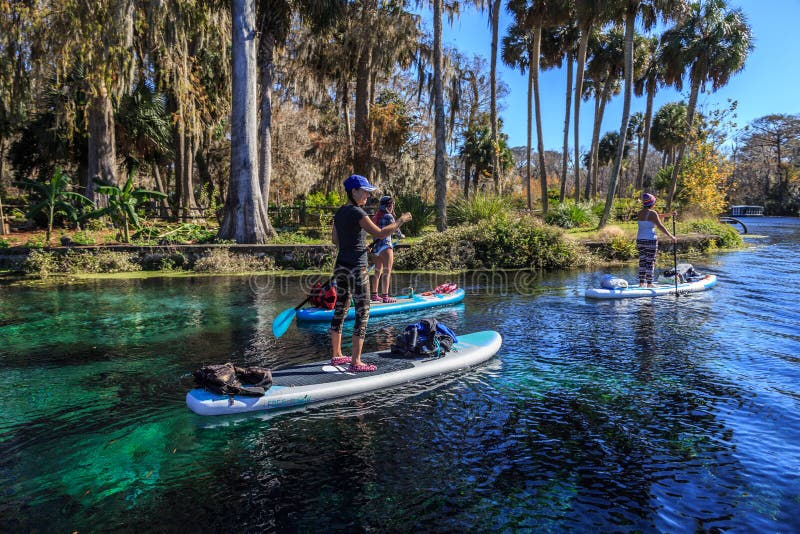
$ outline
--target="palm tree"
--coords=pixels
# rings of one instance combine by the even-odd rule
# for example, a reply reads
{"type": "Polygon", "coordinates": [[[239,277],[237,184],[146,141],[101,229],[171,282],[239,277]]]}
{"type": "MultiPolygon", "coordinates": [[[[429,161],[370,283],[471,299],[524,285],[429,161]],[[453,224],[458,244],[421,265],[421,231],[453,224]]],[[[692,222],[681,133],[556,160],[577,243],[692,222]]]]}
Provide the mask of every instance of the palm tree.
{"type": "Polygon", "coordinates": [[[589,39],[593,29],[596,25],[605,22],[608,5],[612,0],[575,0],[575,12],[576,20],[580,33],[580,40],[578,48],[576,81],[574,92],[574,136],[575,198],[576,202],[580,201],[580,137],[579,133],[580,121],[580,104],[584,91],[583,85],[589,39]]]}
{"type": "Polygon", "coordinates": [[[544,145],[542,129],[539,75],[542,35],[542,31],[550,11],[550,4],[545,0],[535,0],[531,3],[526,0],[511,0],[508,5],[508,10],[514,17],[515,21],[504,40],[503,57],[507,64],[519,67],[521,71],[528,67],[528,105],[526,174],[528,209],[532,208],[530,183],[531,177],[530,161],[531,147],[531,95],[535,102],[537,146],[541,192],[542,211],[545,215],[548,211],[547,178],[544,157],[544,145]]]}
{"type": "Polygon", "coordinates": [[[541,52],[542,69],[557,68],[562,68],[564,59],[566,59],[566,72],[565,110],[564,119],[562,159],[560,178],[560,188],[559,201],[563,203],[566,195],[567,172],[569,157],[569,126],[572,103],[572,93],[574,65],[579,39],[578,29],[575,23],[573,10],[570,2],[564,2],[550,8],[550,12],[556,20],[564,21],[563,24],[543,29],[541,52]]]}
{"type": "Polygon", "coordinates": [[[681,101],[664,104],[655,114],[652,123],[650,140],[654,148],[662,153],[662,166],[674,165],[675,153],[687,137],[687,105],[681,101]]]}
{"type": "Polygon", "coordinates": [[[625,27],[624,66],[624,90],[623,111],[619,133],[620,141],[609,182],[608,192],[603,214],[600,219],[599,228],[604,227],[610,215],[617,182],[622,166],[623,154],[627,135],[633,85],[634,68],[633,55],[635,27],[636,18],[640,16],[644,29],[648,30],[652,28],[660,14],[665,18],[679,18],[685,9],[685,0],[621,0],[620,11],[624,16],[625,27]]]}
{"type": "MultiPolygon", "coordinates": [[[[631,115],[629,123],[629,135],[636,138],[637,145],[636,152],[636,157],[637,165],[641,168],[644,164],[644,157],[642,149],[645,126],[644,123],[644,115],[642,112],[638,112],[631,115]]],[[[641,184],[634,181],[633,185],[636,190],[641,190],[641,184]]],[[[637,169],[637,177],[641,169],[637,169]]]]}
{"type": "Polygon", "coordinates": [[[612,97],[620,92],[620,85],[619,80],[623,71],[624,51],[624,35],[617,29],[613,28],[607,32],[594,36],[590,41],[591,59],[587,67],[587,73],[588,77],[584,92],[586,98],[593,94],[595,98],[595,107],[593,131],[587,164],[587,177],[584,196],[588,199],[596,197],[598,187],[598,169],[597,160],[601,126],[605,111],[605,107],[612,97]]]}
{"type": "Polygon", "coordinates": [[[50,244],[53,224],[55,215],[62,214],[74,220],[77,219],[75,206],[70,200],[76,201],[80,204],[91,205],[93,201],[78,193],[70,191],[70,177],[58,167],[51,178],[43,183],[28,180],[24,180],[17,183],[18,187],[29,189],[36,192],[41,198],[28,208],[28,217],[33,218],[44,212],[47,219],[46,242],[50,244]]]}
{"type": "Polygon", "coordinates": [[[661,48],[657,37],[649,37],[646,42],[645,49],[644,65],[642,75],[635,80],[634,89],[636,96],[641,96],[646,93],[646,109],[643,119],[644,130],[643,135],[643,145],[640,154],[635,186],[637,190],[643,188],[643,179],[646,160],[649,149],[652,122],[653,118],[653,104],[655,95],[660,85],[664,84],[664,73],[661,58],[661,48]]]}
{"type": "MultiPolygon", "coordinates": [[[[667,81],[674,84],[678,90],[682,89],[683,77],[687,70],[691,87],[687,112],[687,128],[691,133],[693,125],[699,92],[710,83],[712,92],[727,84],[731,77],[742,69],[749,53],[753,49],[751,29],[740,9],[728,10],[724,0],[706,0],[691,4],[688,16],[675,26],[664,33],[661,41],[664,47],[663,55],[666,67],[667,81]]],[[[677,160],[672,170],[667,206],[669,211],[675,195],[680,167],[688,143],[686,139],[680,146],[677,160]]]]}
{"type": "Polygon", "coordinates": [[[232,80],[233,86],[231,120],[231,157],[230,180],[219,237],[223,239],[231,239],[239,243],[263,244],[267,241],[269,224],[258,176],[257,141],[257,121],[255,0],[231,0],[232,22],[232,80]]]}
{"type": "Polygon", "coordinates": [[[502,0],[489,0],[489,6],[491,33],[490,81],[490,118],[492,137],[492,141],[495,147],[495,154],[493,160],[492,173],[494,183],[495,195],[500,193],[499,177],[500,167],[498,160],[499,150],[497,100],[497,65],[500,11],[502,0]]]}
{"type": "Polygon", "coordinates": [[[123,242],[129,242],[129,229],[131,225],[135,228],[140,228],[140,223],[137,210],[141,203],[150,200],[160,199],[167,197],[164,193],[134,187],[134,177],[136,168],[132,167],[129,171],[126,183],[121,187],[114,185],[100,185],[96,186],[96,193],[108,195],[107,206],[88,215],[88,217],[94,218],[108,215],[122,231],[123,242]]]}
{"type": "Polygon", "coordinates": [[[172,154],[171,137],[172,120],[167,111],[167,99],[165,94],[156,92],[148,83],[140,82],[131,95],[126,95],[119,103],[116,119],[119,135],[117,140],[124,158],[138,167],[141,163],[147,164],[153,173],[156,189],[166,195],[160,199],[161,216],[165,218],[168,208],[166,197],[168,191],[167,186],[161,175],[160,168],[172,154]]]}

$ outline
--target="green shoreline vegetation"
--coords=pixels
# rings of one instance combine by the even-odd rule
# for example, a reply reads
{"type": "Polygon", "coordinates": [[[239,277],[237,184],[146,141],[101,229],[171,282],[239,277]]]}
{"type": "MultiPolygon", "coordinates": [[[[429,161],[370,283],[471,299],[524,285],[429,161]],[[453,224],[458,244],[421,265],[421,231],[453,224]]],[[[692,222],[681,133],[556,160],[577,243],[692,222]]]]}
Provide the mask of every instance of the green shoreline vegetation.
{"type": "MultiPolygon", "coordinates": [[[[635,222],[622,223],[599,230],[576,229],[566,230],[545,224],[536,216],[511,217],[508,213],[500,213],[487,220],[452,227],[442,233],[433,231],[411,239],[408,247],[397,251],[395,267],[397,273],[455,274],[469,271],[492,270],[524,270],[549,271],[620,265],[635,261],[638,256],[635,245],[635,222]]],[[[327,253],[321,261],[312,262],[309,257],[297,257],[295,263],[280,262],[270,256],[259,257],[225,248],[213,248],[192,260],[177,250],[161,254],[143,254],[139,252],[123,252],[97,247],[90,251],[77,248],[65,250],[33,249],[17,268],[7,271],[5,277],[15,283],[48,280],[55,283],[89,279],[145,278],[170,276],[249,275],[291,276],[329,273],[333,256],[327,253]]],[[[716,251],[742,248],[742,237],[730,225],[706,219],[678,223],[678,234],[684,236],[683,257],[695,257],[716,251]]]]}

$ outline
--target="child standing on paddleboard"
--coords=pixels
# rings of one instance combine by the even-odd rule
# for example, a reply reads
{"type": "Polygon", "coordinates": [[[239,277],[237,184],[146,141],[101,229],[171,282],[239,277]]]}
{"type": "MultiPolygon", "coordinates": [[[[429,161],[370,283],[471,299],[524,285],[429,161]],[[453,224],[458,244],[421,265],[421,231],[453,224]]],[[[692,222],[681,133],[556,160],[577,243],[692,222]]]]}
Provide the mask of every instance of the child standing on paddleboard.
{"type": "Polygon", "coordinates": [[[353,174],[343,182],[348,198],[348,203],[337,211],[334,217],[332,232],[332,242],[339,248],[334,271],[337,297],[330,329],[332,349],[331,365],[339,365],[350,364],[348,370],[352,372],[367,372],[376,370],[376,366],[361,363],[361,356],[370,307],[370,290],[367,266],[367,249],[364,234],[369,233],[373,238],[380,239],[390,236],[412,218],[410,213],[404,213],[393,223],[381,228],[376,225],[362,208],[375,188],[362,176],[353,174]],[[352,341],[352,356],[343,356],[341,349],[341,332],[344,319],[349,309],[351,297],[354,301],[356,312],[352,341]]]}
{"type": "MultiPolygon", "coordinates": [[[[653,194],[644,193],[642,197],[643,207],[638,214],[638,230],[636,244],[639,255],[639,267],[638,271],[639,287],[653,287],[654,269],[658,248],[658,239],[655,230],[657,228],[671,239],[675,244],[678,239],[663,226],[660,215],[653,208],[657,199],[653,194]]],[[[675,216],[676,212],[662,215],[666,217],[675,216]]]]}
{"type": "MultiPolygon", "coordinates": [[[[397,300],[389,296],[390,281],[393,264],[393,253],[394,245],[390,236],[382,239],[376,239],[372,246],[372,252],[374,256],[375,272],[371,290],[372,295],[371,300],[375,302],[392,303],[397,300]],[[379,286],[383,292],[379,294],[379,286]]],[[[383,228],[395,222],[394,211],[394,199],[390,196],[386,195],[380,198],[378,209],[372,220],[379,228],[383,228]]],[[[400,238],[404,237],[401,232],[396,231],[400,238]]]]}

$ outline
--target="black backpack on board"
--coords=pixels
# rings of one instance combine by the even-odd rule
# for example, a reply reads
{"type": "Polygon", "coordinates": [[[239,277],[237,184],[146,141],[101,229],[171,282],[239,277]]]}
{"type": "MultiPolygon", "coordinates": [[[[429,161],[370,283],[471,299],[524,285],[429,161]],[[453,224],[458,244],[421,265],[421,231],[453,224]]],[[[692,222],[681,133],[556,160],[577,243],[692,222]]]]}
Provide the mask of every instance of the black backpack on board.
{"type": "Polygon", "coordinates": [[[448,327],[432,318],[428,318],[407,326],[397,338],[391,349],[392,354],[402,357],[441,357],[451,350],[453,345],[457,341],[456,334],[448,327]]]}
{"type": "Polygon", "coordinates": [[[220,395],[234,395],[263,396],[272,383],[272,377],[270,369],[259,367],[249,367],[245,368],[237,367],[230,363],[205,366],[193,372],[196,384],[200,387],[220,395]]]}

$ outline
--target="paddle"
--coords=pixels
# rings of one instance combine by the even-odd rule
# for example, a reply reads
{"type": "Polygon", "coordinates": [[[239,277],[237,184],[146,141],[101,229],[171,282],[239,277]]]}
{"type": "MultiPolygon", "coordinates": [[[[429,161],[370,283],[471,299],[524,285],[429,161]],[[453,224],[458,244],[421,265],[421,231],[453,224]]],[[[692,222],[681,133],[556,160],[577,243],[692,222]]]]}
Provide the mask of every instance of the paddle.
{"type": "MultiPolygon", "coordinates": [[[[310,299],[312,295],[308,295],[301,303],[295,307],[286,309],[275,318],[272,324],[272,331],[275,338],[279,338],[284,335],[293,322],[296,316],[296,311],[303,307],[310,299]]],[[[333,281],[333,277],[327,281],[330,283],[333,281]]]]}
{"type": "MultiPolygon", "coordinates": [[[[674,267],[673,271],[675,279],[675,290],[676,298],[678,295],[678,283],[677,260],[677,242],[673,242],[673,253],[674,267]]],[[[675,219],[676,217],[674,212],[672,218],[673,232],[673,236],[677,237],[676,230],[676,223],[675,219]]]]}

